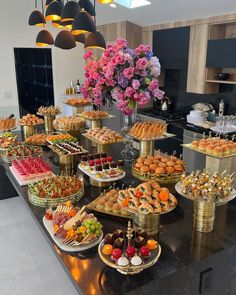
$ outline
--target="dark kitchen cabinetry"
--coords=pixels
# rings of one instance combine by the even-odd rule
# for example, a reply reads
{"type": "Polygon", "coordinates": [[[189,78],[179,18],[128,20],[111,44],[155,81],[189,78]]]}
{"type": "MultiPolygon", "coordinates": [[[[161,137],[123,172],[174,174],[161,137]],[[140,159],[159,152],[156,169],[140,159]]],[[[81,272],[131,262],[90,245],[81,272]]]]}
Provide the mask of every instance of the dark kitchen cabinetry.
{"type": "Polygon", "coordinates": [[[158,30],[153,32],[153,49],[154,55],[158,56],[160,60],[161,65],[163,69],[187,69],[188,65],[189,40],[190,27],[181,27],[179,28],[174,28],[170,29],[158,30]]]}

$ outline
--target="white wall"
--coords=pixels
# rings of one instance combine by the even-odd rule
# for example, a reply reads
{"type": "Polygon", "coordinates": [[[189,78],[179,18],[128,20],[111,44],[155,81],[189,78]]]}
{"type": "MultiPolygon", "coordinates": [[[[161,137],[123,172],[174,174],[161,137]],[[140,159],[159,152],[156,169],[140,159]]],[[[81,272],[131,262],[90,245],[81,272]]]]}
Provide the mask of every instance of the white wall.
{"type": "MultiPolygon", "coordinates": [[[[14,47],[35,47],[35,40],[40,28],[28,26],[28,18],[31,12],[34,8],[34,0],[7,0],[5,1],[1,1],[0,12],[0,34],[1,38],[0,51],[0,116],[5,116],[11,113],[14,113],[18,115],[18,98],[16,80],[14,58],[14,47]]],[[[53,46],[52,51],[53,75],[55,104],[61,105],[63,100],[62,95],[71,80],[75,80],[78,78],[83,82],[83,69],[84,63],[83,58],[84,50],[82,45],[79,46],[71,50],[67,51],[59,49],[53,46]]],[[[49,25],[48,27],[55,38],[58,30],[49,25]]],[[[38,0],[38,4],[40,4],[41,0],[38,0]]]]}

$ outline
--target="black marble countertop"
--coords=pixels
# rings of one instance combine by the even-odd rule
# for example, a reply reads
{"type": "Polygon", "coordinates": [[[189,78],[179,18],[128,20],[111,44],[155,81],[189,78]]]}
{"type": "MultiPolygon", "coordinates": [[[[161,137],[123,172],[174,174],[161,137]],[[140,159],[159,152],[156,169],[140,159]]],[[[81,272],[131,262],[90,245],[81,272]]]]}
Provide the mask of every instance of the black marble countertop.
{"type": "MultiPolygon", "coordinates": [[[[216,217],[215,228],[212,233],[204,234],[192,230],[192,202],[182,197],[178,196],[178,205],[174,211],[168,214],[161,216],[161,231],[159,235],[159,241],[162,248],[162,252],[159,260],[155,265],[139,274],[131,276],[126,276],[119,273],[115,270],[105,265],[100,259],[97,252],[97,247],[84,252],[71,254],[64,252],[57,247],[52,240],[43,225],[42,219],[45,211],[29,203],[27,193],[27,187],[20,187],[12,175],[7,165],[4,165],[6,173],[16,190],[28,206],[29,210],[41,229],[62,265],[74,284],[79,294],[93,295],[94,294],[136,294],[137,291],[141,294],[192,294],[190,295],[199,294],[199,274],[207,268],[212,267],[218,260],[222,260],[220,255],[224,255],[223,258],[226,261],[228,251],[233,254],[234,259],[228,259],[232,265],[228,265],[228,270],[230,274],[236,274],[235,269],[236,245],[236,228],[235,224],[236,206],[232,203],[217,208],[216,217]]],[[[119,228],[124,228],[127,224],[127,220],[100,214],[96,214],[98,218],[103,224],[103,230],[105,234],[119,228]]],[[[85,182],[85,196],[77,203],[81,206],[89,203],[100,194],[101,189],[90,186],[87,180],[85,182]]],[[[230,293],[229,284],[221,285],[221,290],[216,281],[212,288],[213,292],[208,294],[236,294],[230,293]],[[225,292],[229,289],[229,293],[225,292]]],[[[129,167],[126,166],[127,176],[124,182],[127,184],[135,184],[139,182],[131,176],[129,167]]],[[[120,158],[119,152],[123,148],[123,144],[116,144],[110,153],[116,158],[120,158]]],[[[45,152],[43,156],[47,157],[51,156],[51,152],[45,152]]],[[[218,275],[218,266],[216,266],[215,275],[215,279],[218,275]]]]}

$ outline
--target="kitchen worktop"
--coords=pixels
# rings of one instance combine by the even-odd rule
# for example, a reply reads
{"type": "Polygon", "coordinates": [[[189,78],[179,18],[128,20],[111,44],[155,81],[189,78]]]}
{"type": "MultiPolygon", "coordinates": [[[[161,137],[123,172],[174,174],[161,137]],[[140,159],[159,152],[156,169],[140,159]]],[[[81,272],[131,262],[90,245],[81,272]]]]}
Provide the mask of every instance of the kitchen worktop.
{"type": "MultiPolygon", "coordinates": [[[[44,210],[37,208],[29,203],[27,193],[27,187],[20,187],[12,175],[7,165],[3,165],[9,179],[35,219],[65,270],[71,279],[79,294],[110,294],[136,294],[138,291],[141,294],[168,294],[195,295],[199,294],[200,278],[200,274],[210,269],[210,283],[208,295],[228,295],[235,294],[236,264],[236,230],[235,223],[236,207],[234,203],[222,206],[217,208],[215,230],[211,233],[205,234],[192,231],[192,202],[178,196],[178,205],[174,211],[161,217],[161,232],[159,236],[159,241],[162,248],[162,253],[158,262],[150,268],[137,275],[131,276],[125,276],[110,268],[101,261],[98,255],[96,247],[85,252],[71,254],[64,252],[57,247],[52,240],[43,225],[42,218],[44,214],[44,210]]],[[[108,216],[109,215],[96,214],[99,220],[104,225],[103,230],[105,234],[119,228],[124,228],[127,224],[127,220],[108,216]]],[[[85,196],[77,203],[81,206],[90,202],[100,194],[101,189],[90,186],[86,178],[85,181],[85,196]]],[[[139,183],[130,173],[131,168],[126,166],[127,176],[123,183],[135,185],[139,183]]],[[[113,146],[111,153],[116,159],[120,157],[120,152],[123,148],[123,144],[118,144],[113,146]]],[[[45,151],[43,157],[53,159],[51,152],[45,151]]],[[[58,172],[55,165],[55,172],[58,172]]]]}

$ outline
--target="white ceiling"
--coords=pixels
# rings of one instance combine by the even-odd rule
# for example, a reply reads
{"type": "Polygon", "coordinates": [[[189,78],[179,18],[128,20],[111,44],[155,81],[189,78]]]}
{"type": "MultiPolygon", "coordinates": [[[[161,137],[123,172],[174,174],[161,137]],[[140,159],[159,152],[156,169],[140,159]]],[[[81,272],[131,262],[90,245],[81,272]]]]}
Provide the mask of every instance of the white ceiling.
{"type": "Polygon", "coordinates": [[[236,0],[148,0],[152,2],[152,5],[147,6],[140,8],[136,8],[131,10],[120,6],[116,8],[112,8],[107,5],[100,4],[96,0],[97,20],[98,25],[127,20],[142,26],[174,21],[201,18],[211,16],[219,15],[229,13],[236,12],[236,0]]]}

